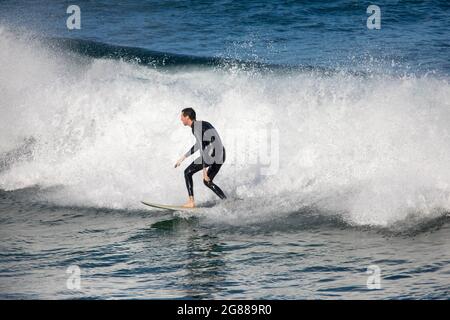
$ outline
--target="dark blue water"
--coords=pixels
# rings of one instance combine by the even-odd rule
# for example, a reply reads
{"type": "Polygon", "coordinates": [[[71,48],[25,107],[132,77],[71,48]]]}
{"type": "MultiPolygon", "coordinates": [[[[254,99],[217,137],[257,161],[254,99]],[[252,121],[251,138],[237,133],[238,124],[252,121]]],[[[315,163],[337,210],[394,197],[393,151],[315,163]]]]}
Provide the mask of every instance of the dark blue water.
{"type": "Polygon", "coordinates": [[[449,299],[450,282],[450,129],[450,63],[450,7],[447,1],[377,1],[381,11],[381,30],[369,30],[366,25],[368,1],[329,1],[325,3],[296,1],[200,1],[76,1],[81,10],[81,30],[67,30],[67,1],[0,1],[0,298],[65,299],[191,298],[298,299],[449,299]],[[193,106],[201,118],[212,122],[219,131],[227,148],[227,160],[215,180],[230,197],[222,203],[195,176],[194,183],[198,204],[205,206],[194,214],[161,212],[142,206],[140,200],[179,204],[186,200],[183,172],[173,168],[174,161],[191,146],[190,132],[179,124],[180,106],[193,106]],[[260,137],[266,145],[268,131],[278,143],[271,151],[272,173],[263,172],[265,148],[251,139],[260,137]],[[73,270],[80,270],[80,287],[72,287],[74,277],[73,270]],[[367,284],[374,269],[379,271],[374,287],[367,284]]]}
{"type": "Polygon", "coordinates": [[[211,224],[195,218],[174,218],[169,214],[151,214],[146,210],[130,211],[101,209],[56,207],[30,203],[32,189],[1,194],[1,297],[21,299],[87,298],[114,299],[132,298],[247,299],[343,299],[447,299],[449,294],[449,220],[442,218],[398,231],[369,228],[352,228],[337,219],[322,217],[316,212],[300,211],[270,222],[234,227],[223,224],[211,224]],[[76,264],[81,270],[81,290],[69,290],[66,286],[67,279],[66,268],[76,264]],[[381,289],[367,289],[367,267],[377,265],[381,270],[381,289]]]}
{"type": "Polygon", "coordinates": [[[67,30],[67,3],[63,1],[48,3],[44,1],[2,1],[0,13],[0,20],[18,28],[25,26],[46,35],[90,40],[125,46],[144,48],[163,52],[208,57],[224,57],[283,64],[326,66],[344,66],[348,68],[373,68],[373,62],[393,67],[400,63],[403,69],[450,72],[449,56],[450,8],[448,1],[380,1],[376,3],[381,9],[381,30],[368,30],[366,22],[369,16],[366,12],[368,6],[375,3],[367,1],[332,1],[322,2],[300,1],[130,1],[114,3],[107,1],[77,1],[81,11],[81,30],[67,30]]]}

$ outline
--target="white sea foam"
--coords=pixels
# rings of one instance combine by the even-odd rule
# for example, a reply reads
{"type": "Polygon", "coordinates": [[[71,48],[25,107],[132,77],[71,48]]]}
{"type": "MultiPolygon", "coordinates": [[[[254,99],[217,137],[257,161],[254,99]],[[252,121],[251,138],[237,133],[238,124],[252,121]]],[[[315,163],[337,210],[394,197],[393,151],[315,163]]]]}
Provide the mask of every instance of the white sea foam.
{"type": "MultiPolygon", "coordinates": [[[[404,219],[410,212],[424,216],[450,210],[450,85],[447,79],[427,77],[375,75],[363,77],[340,73],[326,76],[317,72],[275,73],[244,72],[237,70],[193,69],[168,72],[115,60],[97,59],[80,59],[63,52],[54,52],[37,41],[2,28],[0,32],[0,155],[22,145],[25,139],[33,138],[32,158],[13,160],[0,174],[0,189],[11,190],[37,185],[43,188],[54,187],[44,197],[57,204],[122,208],[141,208],[139,201],[144,199],[164,203],[182,203],[187,197],[182,169],[173,169],[174,162],[194,143],[190,130],[180,124],[179,115],[181,107],[193,106],[199,118],[210,121],[218,130],[227,149],[227,161],[215,180],[226,193],[243,200],[226,202],[205,213],[211,220],[235,223],[271,219],[313,205],[324,211],[340,213],[349,223],[383,225],[404,219]],[[238,161],[244,150],[238,145],[255,132],[263,132],[267,128],[275,129],[279,136],[279,165],[275,175],[263,175],[258,164],[238,161]]],[[[195,193],[199,202],[215,199],[215,195],[203,185],[199,173],[194,180],[195,193]]]]}

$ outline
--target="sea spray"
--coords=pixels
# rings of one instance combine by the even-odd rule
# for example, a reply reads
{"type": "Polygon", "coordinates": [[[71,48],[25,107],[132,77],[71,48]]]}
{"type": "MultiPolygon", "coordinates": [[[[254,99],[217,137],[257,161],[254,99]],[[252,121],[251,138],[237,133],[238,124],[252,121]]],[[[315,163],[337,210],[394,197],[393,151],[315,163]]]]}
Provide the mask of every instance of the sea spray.
{"type": "MultiPolygon", "coordinates": [[[[187,196],[182,170],[172,168],[176,159],[190,147],[193,141],[190,133],[179,121],[179,111],[188,105],[195,108],[199,118],[211,121],[221,134],[227,151],[227,161],[216,179],[226,193],[243,200],[219,204],[204,215],[214,222],[244,223],[274,219],[312,205],[325,212],[335,212],[351,224],[389,225],[412,214],[425,217],[450,211],[450,138],[448,127],[450,120],[450,86],[447,79],[430,76],[376,74],[356,75],[346,72],[325,73],[318,70],[287,72],[261,72],[236,68],[199,67],[168,71],[115,59],[83,57],[68,51],[55,51],[41,42],[3,29],[0,33],[0,110],[0,153],[13,155],[0,173],[0,188],[6,190],[39,186],[42,200],[64,205],[138,209],[143,199],[167,203],[182,203],[187,196]],[[277,169],[263,175],[259,161],[239,162],[239,154],[248,152],[249,145],[235,143],[247,140],[251,133],[275,131],[279,138],[276,151],[277,169]],[[28,142],[27,157],[10,151],[20,149],[28,142]]],[[[204,187],[199,174],[194,180],[194,190],[198,201],[215,200],[214,195],[204,187]]]]}

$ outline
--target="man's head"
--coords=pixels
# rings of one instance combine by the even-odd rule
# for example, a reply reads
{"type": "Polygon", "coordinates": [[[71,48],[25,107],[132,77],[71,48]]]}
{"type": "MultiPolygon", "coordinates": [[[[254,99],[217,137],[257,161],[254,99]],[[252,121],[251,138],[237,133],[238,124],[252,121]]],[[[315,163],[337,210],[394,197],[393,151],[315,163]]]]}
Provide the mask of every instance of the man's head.
{"type": "Polygon", "coordinates": [[[184,126],[191,126],[193,121],[197,120],[196,119],[196,113],[194,109],[190,108],[186,108],[181,111],[181,115],[180,118],[184,126]]]}

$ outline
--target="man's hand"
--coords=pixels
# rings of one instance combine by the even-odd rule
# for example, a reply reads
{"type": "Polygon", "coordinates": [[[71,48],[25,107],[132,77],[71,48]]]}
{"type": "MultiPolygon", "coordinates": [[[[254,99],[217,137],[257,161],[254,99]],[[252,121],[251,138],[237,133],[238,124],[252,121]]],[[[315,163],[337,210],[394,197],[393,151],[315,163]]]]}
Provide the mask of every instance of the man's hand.
{"type": "Polygon", "coordinates": [[[185,158],[185,156],[184,156],[178,160],[174,166],[176,168],[181,165],[182,161],[183,162],[185,158]]]}
{"type": "Polygon", "coordinates": [[[203,171],[203,179],[208,182],[210,181],[210,179],[207,174],[207,168],[204,168],[203,171]]]}

